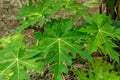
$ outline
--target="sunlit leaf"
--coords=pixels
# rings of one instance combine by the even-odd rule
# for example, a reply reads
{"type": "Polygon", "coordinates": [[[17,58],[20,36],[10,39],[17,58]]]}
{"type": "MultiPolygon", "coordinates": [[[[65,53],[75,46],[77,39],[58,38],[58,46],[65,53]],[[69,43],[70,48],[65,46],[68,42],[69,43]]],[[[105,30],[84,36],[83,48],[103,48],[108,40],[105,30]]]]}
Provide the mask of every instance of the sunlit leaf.
{"type": "Polygon", "coordinates": [[[10,80],[30,80],[28,73],[27,75],[27,70],[31,71],[34,70],[38,73],[41,71],[42,71],[43,67],[44,68],[43,64],[44,66],[43,62],[39,61],[40,58],[34,57],[35,56],[38,54],[39,54],[40,51],[32,50],[27,50],[27,46],[25,46],[25,44],[23,42],[23,36],[19,34],[12,36],[5,37],[7,38],[2,38],[0,41],[0,43],[4,46],[1,46],[0,55],[0,79],[3,80],[6,78],[4,77],[9,77],[10,80]]]}

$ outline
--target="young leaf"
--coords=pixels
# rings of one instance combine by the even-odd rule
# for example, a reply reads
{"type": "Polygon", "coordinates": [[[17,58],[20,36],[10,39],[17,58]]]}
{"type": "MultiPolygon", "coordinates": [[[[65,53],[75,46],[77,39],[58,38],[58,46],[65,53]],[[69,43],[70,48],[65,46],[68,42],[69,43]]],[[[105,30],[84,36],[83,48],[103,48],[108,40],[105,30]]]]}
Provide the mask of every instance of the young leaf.
{"type": "Polygon", "coordinates": [[[33,50],[29,50],[25,49],[27,48],[23,42],[23,36],[19,34],[16,35],[7,37],[8,38],[2,38],[0,41],[0,42],[2,45],[0,47],[1,47],[0,52],[0,79],[3,80],[6,78],[4,77],[9,77],[10,80],[30,80],[29,76],[26,71],[27,70],[36,70],[34,71],[39,72],[44,68],[43,64],[44,66],[43,62],[38,62],[40,58],[35,57],[35,55],[37,55],[40,51],[33,50]]]}
{"type": "Polygon", "coordinates": [[[97,48],[102,49],[103,53],[104,54],[106,55],[107,54],[109,55],[118,62],[119,62],[119,55],[113,48],[118,46],[112,42],[111,38],[113,39],[117,38],[120,39],[120,28],[115,29],[115,28],[116,27],[112,26],[112,22],[110,18],[104,14],[101,15],[97,13],[95,14],[94,14],[92,18],[86,16],[85,18],[89,24],[90,25],[86,25],[86,26],[81,28],[80,31],[88,34],[91,36],[88,40],[88,48],[90,53],[92,53],[98,50],[99,49],[97,48]]]}
{"type": "Polygon", "coordinates": [[[37,35],[38,37],[39,35],[40,43],[38,46],[38,48],[42,49],[43,52],[45,57],[45,62],[46,64],[51,63],[55,63],[51,66],[50,71],[54,72],[54,79],[57,80],[62,80],[62,73],[68,74],[68,71],[67,66],[71,66],[72,64],[72,59],[76,57],[76,54],[80,53],[81,57],[89,60],[90,59],[91,59],[90,55],[85,53],[81,53],[81,49],[80,45],[79,45],[75,42],[80,39],[81,36],[85,36],[83,35],[79,35],[81,34],[77,32],[76,29],[73,28],[73,21],[68,19],[61,19],[57,20],[53,20],[45,26],[46,28],[46,30],[44,34],[43,35],[38,32],[38,35],[36,32],[36,38],[38,39],[37,35]]]}

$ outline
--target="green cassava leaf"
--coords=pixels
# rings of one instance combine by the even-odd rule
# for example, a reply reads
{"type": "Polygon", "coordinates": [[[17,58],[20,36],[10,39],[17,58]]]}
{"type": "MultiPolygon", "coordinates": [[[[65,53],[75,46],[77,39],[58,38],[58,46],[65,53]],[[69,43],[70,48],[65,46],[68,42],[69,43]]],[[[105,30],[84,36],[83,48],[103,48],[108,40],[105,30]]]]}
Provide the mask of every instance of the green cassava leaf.
{"type": "Polygon", "coordinates": [[[42,26],[54,16],[55,16],[56,12],[60,11],[61,9],[65,8],[64,11],[64,12],[69,11],[69,13],[78,14],[80,15],[76,16],[77,19],[81,17],[79,16],[81,16],[83,12],[82,10],[86,9],[87,8],[82,5],[78,3],[74,0],[48,0],[50,1],[46,0],[41,0],[43,1],[33,3],[31,2],[28,4],[19,9],[18,13],[16,14],[18,15],[17,18],[20,19],[25,19],[21,21],[22,25],[16,28],[18,29],[15,30],[20,31],[21,31],[25,29],[25,28],[32,27],[36,24],[40,24],[38,25],[42,26]]]}
{"type": "Polygon", "coordinates": [[[91,58],[89,54],[85,53],[81,53],[81,46],[76,43],[76,41],[80,39],[82,37],[80,36],[84,36],[84,35],[80,35],[80,33],[76,31],[73,27],[73,21],[68,19],[63,19],[55,20],[53,19],[52,21],[47,24],[46,23],[45,29],[46,27],[46,30],[43,35],[39,32],[35,34],[35,35],[38,40],[38,36],[40,40],[40,44],[38,45],[38,49],[42,50],[43,53],[45,57],[45,62],[46,64],[51,63],[55,63],[51,66],[50,71],[50,72],[54,72],[54,79],[57,80],[62,80],[62,73],[68,74],[68,71],[67,66],[71,66],[72,64],[72,59],[76,57],[76,54],[80,54],[82,58],[86,59],[91,60],[91,58]]]}
{"type": "Polygon", "coordinates": [[[85,18],[89,24],[90,25],[86,25],[80,29],[80,31],[88,34],[91,36],[88,40],[88,48],[90,53],[92,53],[98,50],[98,49],[102,49],[103,53],[103,54],[107,55],[107,54],[109,55],[118,62],[119,62],[119,55],[113,48],[118,46],[116,44],[112,42],[112,38],[113,39],[117,38],[120,39],[120,28],[115,29],[115,28],[112,24],[112,22],[110,18],[104,14],[100,15],[101,14],[97,13],[92,16],[94,17],[88,17],[86,16],[85,18]]]}
{"type": "Polygon", "coordinates": [[[48,17],[53,16],[56,11],[60,9],[63,5],[60,1],[50,0],[49,1],[43,0],[42,2],[38,2],[23,6],[24,7],[20,8],[17,14],[18,14],[17,18],[19,19],[26,18],[28,19],[21,21],[22,25],[18,27],[17,28],[18,31],[20,31],[30,26],[33,26],[37,23],[39,23],[40,27],[41,26],[46,22],[47,18],[48,17]]]}
{"type": "Polygon", "coordinates": [[[29,76],[26,71],[29,70],[29,71],[34,70],[38,73],[44,68],[44,66],[43,62],[39,61],[40,58],[36,57],[33,56],[37,55],[40,51],[39,51],[28,49],[27,48],[23,42],[23,36],[19,34],[17,34],[13,36],[9,36],[5,38],[0,39],[1,46],[0,47],[1,47],[0,52],[0,79],[3,80],[4,80],[7,76],[9,80],[30,80],[29,76]]]}
{"type": "Polygon", "coordinates": [[[78,77],[78,79],[83,80],[114,80],[112,79],[119,80],[120,78],[118,74],[117,76],[117,72],[111,71],[109,71],[113,69],[113,66],[109,63],[100,59],[97,60],[97,58],[94,63],[93,62],[91,66],[92,68],[91,70],[90,67],[87,73],[88,75],[88,77],[87,77],[85,72],[83,71],[79,71],[75,69],[73,69],[74,75],[75,73],[78,77]]]}

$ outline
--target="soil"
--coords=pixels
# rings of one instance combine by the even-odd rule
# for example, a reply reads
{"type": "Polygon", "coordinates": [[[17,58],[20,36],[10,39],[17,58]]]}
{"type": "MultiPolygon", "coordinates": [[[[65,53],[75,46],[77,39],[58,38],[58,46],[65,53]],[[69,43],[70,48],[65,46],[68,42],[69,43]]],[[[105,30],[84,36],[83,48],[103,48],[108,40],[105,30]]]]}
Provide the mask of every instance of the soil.
{"type": "Polygon", "coordinates": [[[15,28],[15,27],[19,25],[19,22],[17,21],[15,15],[16,17],[16,13],[18,9],[18,6],[16,5],[9,4],[11,3],[8,1],[4,1],[0,3],[0,37],[5,36],[11,33],[15,28]]]}

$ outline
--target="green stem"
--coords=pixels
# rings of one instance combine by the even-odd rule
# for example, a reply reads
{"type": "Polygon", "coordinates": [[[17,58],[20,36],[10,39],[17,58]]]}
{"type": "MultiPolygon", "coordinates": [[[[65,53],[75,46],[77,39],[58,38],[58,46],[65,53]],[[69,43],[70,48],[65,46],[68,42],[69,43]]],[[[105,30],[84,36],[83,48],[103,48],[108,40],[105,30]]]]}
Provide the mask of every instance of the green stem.
{"type": "Polygon", "coordinates": [[[110,12],[109,14],[110,14],[111,19],[114,19],[114,12],[115,0],[106,0],[106,2],[110,12]]]}
{"type": "Polygon", "coordinates": [[[118,19],[120,22],[120,0],[118,0],[118,19]]]}

